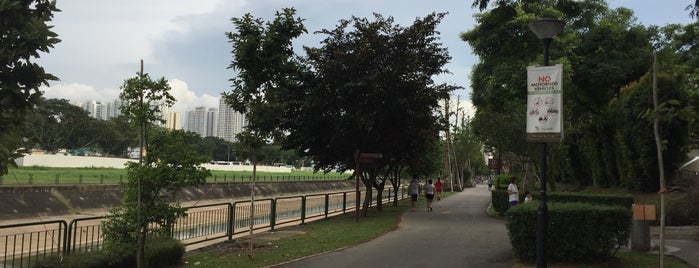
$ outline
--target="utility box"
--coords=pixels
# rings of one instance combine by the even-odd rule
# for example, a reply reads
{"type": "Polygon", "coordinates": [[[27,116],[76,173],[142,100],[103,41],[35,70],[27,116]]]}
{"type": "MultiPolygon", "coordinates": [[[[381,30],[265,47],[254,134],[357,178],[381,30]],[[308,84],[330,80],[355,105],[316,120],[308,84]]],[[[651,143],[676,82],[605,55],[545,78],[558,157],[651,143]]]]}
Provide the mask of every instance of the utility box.
{"type": "Polygon", "coordinates": [[[633,219],[631,233],[631,249],[637,251],[650,251],[650,222],[656,220],[656,210],[655,205],[638,205],[634,204],[632,207],[633,215],[633,219]]]}

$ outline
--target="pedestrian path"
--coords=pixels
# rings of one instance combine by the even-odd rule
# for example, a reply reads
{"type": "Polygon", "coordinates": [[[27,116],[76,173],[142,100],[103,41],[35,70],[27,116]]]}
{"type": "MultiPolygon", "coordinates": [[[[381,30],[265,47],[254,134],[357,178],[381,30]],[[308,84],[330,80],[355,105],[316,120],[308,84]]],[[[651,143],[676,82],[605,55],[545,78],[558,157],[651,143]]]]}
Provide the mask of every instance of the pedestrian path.
{"type": "Polygon", "coordinates": [[[278,267],[331,267],[335,268],[348,267],[358,268],[367,267],[511,267],[514,262],[504,221],[487,216],[486,209],[490,201],[490,193],[485,185],[479,185],[474,188],[469,188],[448,198],[433,202],[433,212],[428,212],[427,207],[420,207],[414,212],[407,211],[402,217],[398,230],[389,233],[366,243],[286,264],[278,267]]]}
{"type": "MultiPolygon", "coordinates": [[[[331,267],[335,268],[392,267],[512,267],[515,262],[504,221],[488,216],[486,211],[491,199],[486,185],[478,185],[474,188],[468,188],[464,191],[433,203],[433,211],[429,212],[424,204],[413,212],[408,211],[402,217],[398,230],[394,231],[368,242],[355,246],[280,265],[276,267],[331,267]]],[[[667,253],[676,257],[693,267],[699,267],[699,242],[689,238],[685,240],[675,240],[671,239],[666,241],[667,253]]],[[[653,239],[653,244],[657,245],[657,240],[653,239]]]]}

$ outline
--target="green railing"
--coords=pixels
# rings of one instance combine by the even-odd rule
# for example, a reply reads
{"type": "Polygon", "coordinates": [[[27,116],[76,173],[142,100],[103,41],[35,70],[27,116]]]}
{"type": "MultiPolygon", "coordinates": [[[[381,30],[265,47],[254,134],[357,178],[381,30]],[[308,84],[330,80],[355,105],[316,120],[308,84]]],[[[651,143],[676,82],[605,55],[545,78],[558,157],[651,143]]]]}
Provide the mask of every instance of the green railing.
{"type": "MultiPolygon", "coordinates": [[[[355,205],[355,191],[340,192],[261,199],[254,201],[254,209],[251,217],[251,206],[253,202],[249,200],[187,207],[187,216],[177,220],[173,227],[172,236],[187,246],[213,240],[231,240],[245,235],[250,229],[251,219],[253,230],[273,230],[279,225],[296,223],[303,224],[308,220],[319,219],[354,211],[355,205]]],[[[67,255],[81,252],[101,250],[103,244],[101,224],[105,216],[73,219],[70,223],[60,220],[4,225],[0,226],[0,267],[29,267],[45,257],[67,255]]],[[[383,201],[386,205],[393,201],[394,194],[390,188],[384,191],[383,201]]],[[[396,197],[403,199],[409,196],[402,188],[396,197]]],[[[376,196],[371,200],[377,200],[376,196]]],[[[360,197],[364,198],[363,192],[360,197]]]]}

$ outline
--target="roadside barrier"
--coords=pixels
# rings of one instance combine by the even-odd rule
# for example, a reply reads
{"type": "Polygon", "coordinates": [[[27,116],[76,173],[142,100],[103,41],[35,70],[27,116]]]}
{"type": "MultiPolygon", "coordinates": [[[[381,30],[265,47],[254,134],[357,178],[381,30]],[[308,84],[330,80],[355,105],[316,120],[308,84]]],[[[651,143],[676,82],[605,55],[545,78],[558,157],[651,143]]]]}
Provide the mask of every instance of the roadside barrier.
{"type": "MultiPolygon", "coordinates": [[[[173,226],[172,236],[186,245],[192,245],[214,240],[232,240],[237,237],[242,237],[249,231],[252,217],[253,230],[272,230],[281,225],[297,223],[303,224],[311,220],[316,220],[355,211],[355,191],[348,191],[320,194],[314,194],[254,200],[254,205],[251,218],[251,200],[187,207],[187,217],[179,218],[173,226]]],[[[74,219],[69,223],[63,220],[43,221],[4,225],[0,226],[0,267],[28,267],[49,256],[61,256],[75,253],[101,250],[103,244],[101,222],[107,217],[98,216],[74,219]]],[[[394,193],[392,188],[383,191],[382,202],[389,205],[394,200],[394,193]]],[[[398,200],[407,198],[407,191],[401,188],[397,196],[398,200]]],[[[362,192],[360,202],[364,202],[364,192],[362,192]]],[[[376,201],[372,201],[372,206],[376,206],[376,201]]],[[[377,200],[376,194],[371,200],[377,200]]]]}

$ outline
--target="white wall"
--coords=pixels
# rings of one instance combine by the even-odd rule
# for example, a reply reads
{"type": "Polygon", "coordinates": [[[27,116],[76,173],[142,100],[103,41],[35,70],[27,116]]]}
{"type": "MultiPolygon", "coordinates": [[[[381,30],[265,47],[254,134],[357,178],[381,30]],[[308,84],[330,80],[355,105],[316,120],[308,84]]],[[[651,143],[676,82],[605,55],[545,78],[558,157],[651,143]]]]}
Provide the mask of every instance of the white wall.
{"type": "MultiPolygon", "coordinates": [[[[23,157],[16,160],[17,164],[21,166],[68,167],[78,168],[81,167],[116,168],[125,168],[126,162],[136,162],[139,160],[133,159],[101,157],[83,156],[61,155],[32,154],[23,157]]],[[[235,171],[252,171],[253,166],[249,165],[223,165],[203,164],[202,167],[212,170],[235,171]]],[[[258,166],[256,170],[264,172],[291,172],[291,168],[285,167],[263,166],[258,166]]]]}

